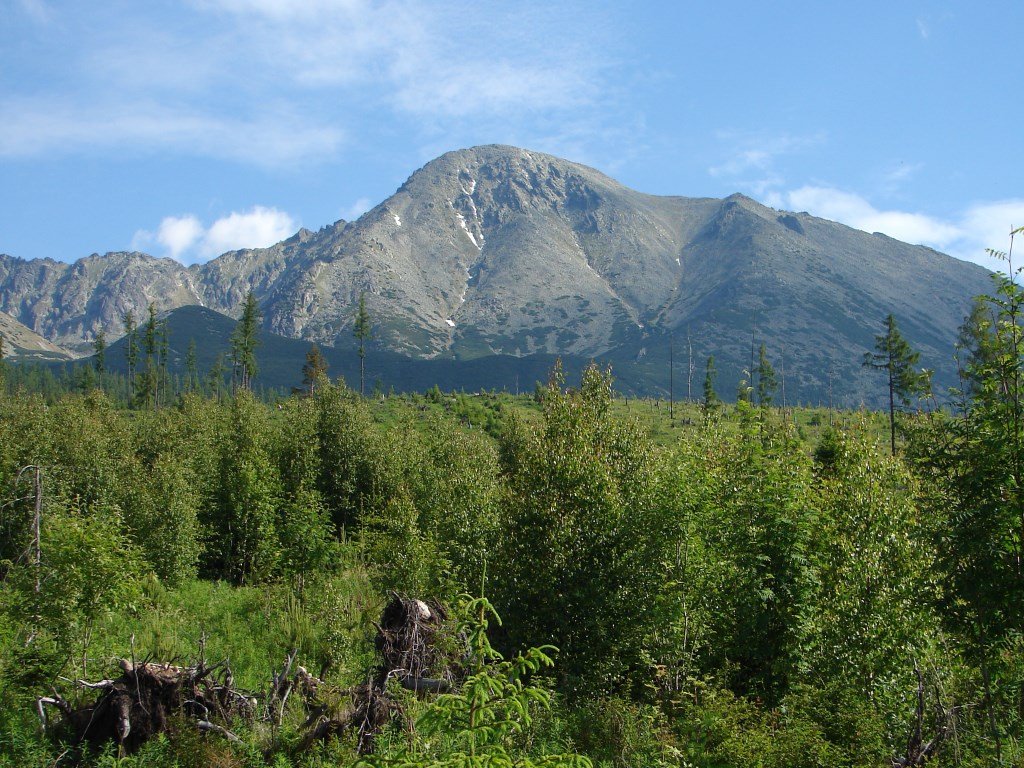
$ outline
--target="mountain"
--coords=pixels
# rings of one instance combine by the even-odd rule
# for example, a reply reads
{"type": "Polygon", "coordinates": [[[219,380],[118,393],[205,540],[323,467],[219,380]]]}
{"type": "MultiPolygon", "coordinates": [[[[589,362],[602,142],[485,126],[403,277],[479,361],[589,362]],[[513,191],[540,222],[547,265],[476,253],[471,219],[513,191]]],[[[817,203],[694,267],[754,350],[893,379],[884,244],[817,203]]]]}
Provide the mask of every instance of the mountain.
{"type": "Polygon", "coordinates": [[[0,337],[3,341],[3,358],[18,362],[30,360],[46,361],[69,360],[72,356],[65,350],[52,343],[5,313],[0,312],[0,337]]]}
{"type": "Polygon", "coordinates": [[[93,254],[69,264],[48,259],[26,261],[0,254],[0,309],[52,342],[82,354],[91,351],[91,342],[99,330],[106,329],[108,337],[117,337],[122,331],[122,317],[126,311],[133,311],[137,321],[143,316],[150,301],[155,301],[161,310],[201,302],[199,291],[190,272],[177,262],[134,252],[117,252],[104,255],[93,254]]]}
{"type": "Polygon", "coordinates": [[[858,364],[891,311],[941,388],[956,382],[951,355],[956,332],[973,296],[990,289],[988,271],[937,252],[800,213],[776,211],[739,194],[721,199],[653,196],[632,190],[593,169],[548,155],[505,146],[486,146],[446,153],[414,173],[392,196],[353,222],[339,221],[316,232],[305,230],[270,248],[235,251],[193,268],[133,252],[91,256],[69,265],[44,259],[30,262],[0,256],[0,308],[51,340],[81,350],[100,327],[115,337],[126,309],[140,317],[150,300],[162,311],[192,304],[233,315],[248,289],[257,293],[269,332],[351,349],[353,316],[361,293],[374,322],[377,348],[417,360],[469,360],[494,356],[562,355],[611,361],[618,375],[636,382],[643,392],[664,392],[668,385],[669,346],[675,349],[677,394],[693,362],[692,382],[702,380],[704,360],[713,353],[720,373],[719,392],[729,397],[751,360],[751,346],[765,343],[777,369],[784,367],[789,400],[823,399],[831,381],[837,398],[850,404],[875,401],[879,383],[858,364]]]}

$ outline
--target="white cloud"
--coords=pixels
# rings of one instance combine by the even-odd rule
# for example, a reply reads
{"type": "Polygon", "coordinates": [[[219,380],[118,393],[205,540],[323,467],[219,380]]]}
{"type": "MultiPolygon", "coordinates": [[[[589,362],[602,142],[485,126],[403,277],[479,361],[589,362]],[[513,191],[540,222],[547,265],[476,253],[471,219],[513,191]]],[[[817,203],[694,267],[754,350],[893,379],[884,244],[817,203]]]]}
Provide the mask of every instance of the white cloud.
{"type": "Polygon", "coordinates": [[[299,227],[290,215],[274,208],[257,206],[246,212],[234,212],[215,221],[207,228],[193,215],[164,217],[155,233],[147,230],[137,230],[132,240],[132,249],[145,250],[160,247],[160,255],[171,257],[186,264],[205,261],[229,251],[250,248],[268,247],[292,235],[299,227]]]}
{"type": "Polygon", "coordinates": [[[156,240],[167,249],[168,255],[178,260],[183,253],[189,250],[203,235],[203,227],[195,216],[188,215],[180,217],[167,217],[161,221],[156,240]]]}
{"type": "Polygon", "coordinates": [[[233,212],[229,216],[219,219],[211,225],[204,236],[200,249],[200,254],[210,259],[227,251],[248,248],[266,247],[287,238],[297,230],[296,222],[285,212],[272,208],[257,206],[250,211],[243,213],[233,212]]]}
{"type": "MultiPolygon", "coordinates": [[[[926,245],[961,259],[974,262],[993,270],[1005,270],[1005,264],[989,257],[985,252],[986,247],[1004,251],[1008,245],[1010,228],[1024,224],[1024,199],[983,202],[972,205],[959,214],[943,218],[922,213],[897,210],[880,210],[860,195],[830,187],[818,186],[804,186],[794,190],[770,193],[764,197],[766,203],[777,208],[807,212],[820,217],[834,220],[868,232],[880,232],[906,242],[926,245]]],[[[1018,263],[1024,263],[1023,256],[1018,263]]]]}

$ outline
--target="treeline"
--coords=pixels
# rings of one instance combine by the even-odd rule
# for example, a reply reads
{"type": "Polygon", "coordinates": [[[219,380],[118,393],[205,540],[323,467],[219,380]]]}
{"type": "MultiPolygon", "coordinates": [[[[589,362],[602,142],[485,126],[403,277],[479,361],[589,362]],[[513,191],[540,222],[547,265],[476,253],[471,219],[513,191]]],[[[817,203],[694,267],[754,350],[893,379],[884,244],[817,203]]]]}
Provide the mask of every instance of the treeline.
{"type": "MultiPolygon", "coordinates": [[[[963,326],[963,381],[956,410],[903,417],[897,456],[854,413],[809,447],[767,399],[705,408],[703,424],[670,448],[658,448],[634,423],[612,416],[612,377],[592,367],[576,389],[567,389],[558,369],[539,391],[540,413],[506,413],[489,431],[465,428],[454,418],[411,410],[381,423],[362,396],[321,379],[312,392],[269,407],[243,391],[221,400],[186,394],[169,407],[123,411],[99,390],[47,403],[35,395],[0,400],[0,559],[0,765],[45,764],[61,751],[35,734],[34,697],[99,665],[99,652],[150,654],[124,635],[144,615],[160,645],[183,614],[217,625],[209,605],[224,582],[252,602],[245,623],[279,611],[288,618],[288,637],[271,638],[238,674],[270,677],[269,659],[291,645],[340,690],[363,677],[369,639],[352,628],[390,589],[455,605],[459,593],[486,594],[504,621],[491,627],[491,642],[505,652],[548,644],[558,647],[554,669],[530,681],[548,692],[550,709],[524,703],[511,728],[465,731],[473,760],[500,754],[512,765],[544,764],[549,755],[575,752],[606,765],[780,766],[1021,765],[1024,722],[1024,369],[1020,287],[1003,278],[963,326]],[[329,610],[340,590],[351,598],[347,609],[329,610]]],[[[461,737],[395,727],[392,738],[380,739],[376,765],[461,765],[461,737]]],[[[323,765],[357,760],[350,740],[301,756],[271,747],[255,729],[247,745],[221,745],[237,764],[323,765]]],[[[171,742],[161,764],[193,764],[171,742]]],[[[409,698],[409,711],[436,713],[434,703],[409,698]]]]}

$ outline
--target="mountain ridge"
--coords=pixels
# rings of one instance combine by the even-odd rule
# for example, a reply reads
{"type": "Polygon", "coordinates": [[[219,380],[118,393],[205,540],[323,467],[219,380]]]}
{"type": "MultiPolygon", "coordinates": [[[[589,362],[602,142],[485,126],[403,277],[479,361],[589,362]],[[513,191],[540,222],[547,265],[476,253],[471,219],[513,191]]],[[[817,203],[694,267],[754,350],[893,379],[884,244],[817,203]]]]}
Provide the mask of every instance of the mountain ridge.
{"type": "Polygon", "coordinates": [[[893,311],[942,387],[954,382],[950,358],[957,329],[973,295],[989,290],[989,271],[938,253],[798,212],[778,211],[738,193],[722,199],[651,195],[630,189],[595,169],[545,154],[501,144],[447,152],[411,174],[395,193],[352,222],[340,220],[315,232],[305,229],[268,248],[236,250],[191,268],[144,254],[117,252],[72,263],[0,259],[0,308],[53,341],[83,351],[100,327],[115,337],[125,310],[140,316],[150,300],[162,311],[193,304],[234,315],[248,290],[256,292],[267,329],[283,336],[343,347],[352,345],[352,319],[361,294],[375,323],[378,346],[413,359],[470,359],[500,354],[516,356],[540,354],[609,359],[647,371],[652,391],[664,389],[669,343],[686,335],[702,359],[714,353],[727,391],[745,374],[751,338],[767,343],[774,358],[787,361],[794,391],[810,395],[838,376],[847,398],[867,396],[871,386],[858,361],[887,314],[893,311]]]}

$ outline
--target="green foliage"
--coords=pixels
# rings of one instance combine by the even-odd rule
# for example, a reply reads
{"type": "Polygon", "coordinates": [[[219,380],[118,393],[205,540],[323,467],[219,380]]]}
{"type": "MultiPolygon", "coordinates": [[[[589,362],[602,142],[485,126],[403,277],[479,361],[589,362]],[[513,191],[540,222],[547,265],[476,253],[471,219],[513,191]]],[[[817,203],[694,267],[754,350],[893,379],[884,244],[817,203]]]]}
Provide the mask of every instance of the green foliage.
{"type": "Polygon", "coordinates": [[[979,298],[960,334],[967,353],[961,395],[961,413],[949,418],[936,416],[923,423],[912,435],[910,454],[931,483],[926,499],[938,521],[933,538],[942,576],[941,613],[948,629],[962,637],[981,702],[978,730],[988,747],[982,751],[997,761],[1019,759],[1020,710],[1008,702],[1018,694],[1021,671],[1019,657],[1006,667],[1004,649],[1018,646],[1024,627],[1024,610],[1019,596],[1024,594],[1024,516],[1020,513],[1024,506],[1024,332],[1021,315],[1024,295],[1014,276],[996,274],[994,294],[979,298]]]}
{"type": "Polygon", "coordinates": [[[501,443],[501,460],[507,488],[494,587],[509,621],[513,640],[529,646],[550,638],[562,649],[561,668],[570,686],[584,690],[606,690],[620,684],[630,667],[639,662],[642,644],[656,616],[651,609],[661,588],[666,519],[655,456],[634,428],[610,418],[611,376],[592,367],[585,372],[580,390],[563,393],[557,379],[550,384],[544,399],[544,422],[539,427],[514,420],[501,443]]]}
{"type": "Polygon", "coordinates": [[[757,372],[757,384],[758,404],[763,407],[771,405],[778,387],[775,371],[770,361],[767,356],[765,344],[761,344],[759,352],[759,360],[757,372]]]}
{"type": "Polygon", "coordinates": [[[468,638],[470,671],[458,693],[440,695],[419,718],[412,739],[389,754],[365,759],[356,764],[370,768],[414,768],[418,766],[449,766],[453,768],[591,768],[592,762],[584,756],[568,753],[532,754],[522,746],[522,736],[530,730],[536,710],[551,707],[551,692],[531,679],[553,665],[552,646],[534,647],[505,660],[491,645],[486,634],[492,618],[500,624],[500,619],[486,598],[471,599],[467,598],[463,613],[466,617],[458,633],[468,638]]]}
{"type": "Polygon", "coordinates": [[[237,583],[250,583],[267,579],[274,574],[280,555],[280,547],[276,527],[277,510],[281,499],[281,489],[276,467],[272,459],[273,431],[265,410],[249,393],[242,391],[231,402],[228,429],[219,458],[220,470],[220,493],[205,522],[210,532],[206,555],[208,569],[215,573],[222,574],[237,583]]]}
{"type": "Polygon", "coordinates": [[[313,343],[308,352],[302,369],[303,377],[303,386],[309,394],[314,394],[320,380],[327,377],[327,372],[329,368],[329,364],[317,345],[313,343]]]}
{"type": "MultiPolygon", "coordinates": [[[[169,408],[126,410],[116,386],[81,395],[0,396],[0,765],[52,765],[62,749],[39,738],[33,701],[61,677],[99,679],[118,656],[194,659],[203,637],[207,659],[229,658],[240,686],[259,691],[293,648],[304,666],[321,674],[331,706],[345,707],[347,693],[375,664],[371,628],[389,587],[447,602],[493,575],[488,586],[508,623],[489,627],[502,649],[556,643],[563,649],[555,669],[534,651],[500,660],[479,628],[489,617],[487,603],[476,602],[462,629],[478,651],[464,659],[468,685],[438,702],[398,693],[416,732],[384,731],[376,764],[557,764],[565,753],[582,753],[601,766],[878,766],[903,755],[915,722],[918,668],[927,690],[922,736],[929,740],[953,710],[956,728],[932,764],[979,766],[1020,762],[1024,676],[1020,568],[1020,289],[1007,279],[973,316],[959,411],[903,417],[908,439],[903,456],[880,456],[884,418],[799,410],[785,416],[744,403],[702,420],[695,404],[673,426],[656,402],[613,400],[610,376],[591,368],[578,390],[566,390],[557,373],[538,399],[488,393],[364,399],[325,380],[314,391],[267,406],[248,393],[216,400],[188,393],[169,408]],[[41,566],[34,560],[32,475],[31,464],[43,473],[41,566]]],[[[281,728],[239,724],[242,748],[186,729],[150,743],[120,765],[336,765],[355,760],[348,738],[295,755],[306,713],[293,696],[281,728]]],[[[110,752],[86,757],[84,765],[118,765],[110,752]]]]}
{"type": "Polygon", "coordinates": [[[720,400],[715,390],[715,382],[717,374],[713,355],[707,358],[705,376],[703,384],[703,396],[702,401],[706,414],[714,411],[720,404],[720,400]]]}
{"type": "Polygon", "coordinates": [[[916,502],[916,482],[900,462],[878,455],[859,432],[835,435],[835,454],[829,474],[822,480],[819,542],[813,555],[816,573],[816,593],[805,614],[803,651],[800,662],[805,677],[821,690],[841,688],[872,706],[886,725],[890,747],[896,749],[914,712],[907,698],[916,687],[915,667],[926,660],[940,637],[938,617],[933,608],[937,595],[934,573],[934,555],[927,545],[932,533],[916,502]]]}
{"type": "Polygon", "coordinates": [[[806,456],[785,425],[767,425],[762,432],[749,418],[737,436],[724,440],[712,429],[707,439],[719,444],[703,456],[707,465],[701,479],[701,495],[692,501],[699,506],[692,514],[699,520],[713,566],[708,574],[718,602],[711,632],[717,637],[712,653],[718,667],[735,666],[730,676],[738,690],[750,691],[774,703],[786,690],[797,648],[799,617],[806,601],[811,575],[807,557],[811,528],[815,518],[810,466],[806,456]]]}

